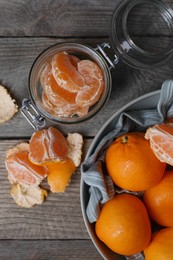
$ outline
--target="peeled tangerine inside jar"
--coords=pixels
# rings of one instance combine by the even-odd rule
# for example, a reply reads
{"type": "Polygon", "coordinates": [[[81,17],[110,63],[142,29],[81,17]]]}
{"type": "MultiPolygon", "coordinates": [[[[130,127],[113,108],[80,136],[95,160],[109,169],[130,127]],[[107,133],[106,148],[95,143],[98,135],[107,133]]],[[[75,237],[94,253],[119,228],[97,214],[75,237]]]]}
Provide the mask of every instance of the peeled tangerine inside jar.
{"type": "Polygon", "coordinates": [[[82,44],[74,43],[62,43],[51,46],[40,54],[35,61],[31,69],[29,79],[29,89],[30,99],[24,99],[21,111],[35,129],[45,126],[47,118],[54,122],[67,124],[84,122],[93,117],[103,108],[110,96],[112,84],[110,71],[120,61],[124,62],[128,65],[137,68],[151,69],[165,64],[173,57],[173,43],[172,39],[173,33],[173,12],[169,7],[159,0],[125,0],[123,1],[116,1],[115,8],[111,22],[110,43],[104,43],[94,48],[82,44]],[[110,53],[107,48],[112,49],[115,54],[111,57],[110,53]]]}

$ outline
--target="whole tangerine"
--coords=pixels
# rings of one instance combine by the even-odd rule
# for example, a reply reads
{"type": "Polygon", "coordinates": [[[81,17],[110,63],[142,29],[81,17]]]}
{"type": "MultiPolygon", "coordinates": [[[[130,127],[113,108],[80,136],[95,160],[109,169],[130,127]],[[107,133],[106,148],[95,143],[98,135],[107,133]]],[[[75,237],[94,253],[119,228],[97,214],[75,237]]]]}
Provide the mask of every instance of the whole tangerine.
{"type": "Polygon", "coordinates": [[[151,237],[151,226],[147,211],[143,203],[140,199],[133,195],[127,194],[122,194],[114,196],[114,198],[105,203],[102,209],[99,217],[96,223],[95,227],[96,233],[99,239],[105,243],[111,250],[119,254],[126,255],[130,255],[135,254],[140,252],[147,247],[151,237]]]}
{"type": "Polygon", "coordinates": [[[172,219],[173,211],[173,170],[170,170],[165,172],[164,176],[160,182],[156,185],[150,189],[144,192],[144,194],[143,199],[149,214],[152,219],[157,223],[163,226],[170,227],[168,226],[173,226],[173,217],[172,219]]]}
{"type": "Polygon", "coordinates": [[[148,189],[157,184],[162,178],[164,174],[166,166],[166,163],[160,162],[158,158],[154,154],[150,146],[149,141],[144,138],[144,133],[140,132],[130,132],[132,133],[127,133],[117,138],[109,147],[106,153],[106,164],[108,172],[112,179],[115,184],[121,188],[128,190],[135,191],[140,191],[148,189]]]}
{"type": "Polygon", "coordinates": [[[144,250],[145,260],[169,260],[173,259],[173,236],[173,228],[171,227],[167,227],[169,228],[165,228],[158,231],[153,234],[152,237],[151,241],[146,249],[144,250]]]}

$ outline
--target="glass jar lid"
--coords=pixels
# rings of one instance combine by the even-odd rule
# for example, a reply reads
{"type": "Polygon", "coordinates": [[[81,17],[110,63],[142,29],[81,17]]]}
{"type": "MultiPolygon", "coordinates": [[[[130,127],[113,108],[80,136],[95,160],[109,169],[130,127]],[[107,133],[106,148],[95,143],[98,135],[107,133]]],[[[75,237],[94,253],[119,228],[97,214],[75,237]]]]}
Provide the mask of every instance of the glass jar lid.
{"type": "Polygon", "coordinates": [[[147,68],[158,67],[165,64],[172,58],[173,54],[173,11],[165,4],[159,0],[120,0],[117,4],[112,18],[111,25],[111,32],[110,39],[112,47],[119,60],[121,60],[131,66],[141,68],[147,68]]]}

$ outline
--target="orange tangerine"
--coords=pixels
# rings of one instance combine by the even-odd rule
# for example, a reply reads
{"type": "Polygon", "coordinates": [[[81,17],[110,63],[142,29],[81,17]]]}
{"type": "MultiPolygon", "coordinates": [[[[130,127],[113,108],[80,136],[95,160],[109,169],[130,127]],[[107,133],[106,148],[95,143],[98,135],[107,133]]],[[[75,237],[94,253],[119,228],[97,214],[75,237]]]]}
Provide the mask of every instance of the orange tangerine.
{"type": "Polygon", "coordinates": [[[157,223],[163,226],[173,226],[173,217],[172,219],[173,211],[173,170],[168,170],[170,171],[166,171],[162,179],[158,184],[144,192],[144,204],[145,204],[149,214],[151,218],[152,219],[157,223]]]}
{"type": "Polygon", "coordinates": [[[87,86],[83,89],[79,91],[76,97],[76,103],[80,106],[90,106],[94,104],[98,101],[103,90],[103,75],[101,70],[97,64],[96,63],[89,60],[83,60],[79,62],[78,63],[78,70],[84,78],[85,82],[87,86]]]}
{"type": "Polygon", "coordinates": [[[46,94],[44,90],[42,93],[42,102],[44,109],[52,115],[56,116],[57,117],[69,117],[76,113],[78,108],[76,106],[74,107],[73,105],[69,104],[66,103],[61,100],[61,101],[56,104],[58,105],[56,105],[52,102],[51,101],[46,94]]]}
{"type": "Polygon", "coordinates": [[[42,95],[42,100],[44,109],[46,110],[52,115],[59,117],[59,116],[64,117],[69,117],[75,114],[77,114],[79,116],[84,116],[88,113],[89,107],[76,107],[72,106],[69,104],[63,103],[63,102],[58,104],[60,105],[57,106],[53,104],[47,96],[45,92],[43,90],[42,95]]]}
{"type": "Polygon", "coordinates": [[[56,80],[61,87],[69,91],[74,92],[78,92],[80,89],[85,87],[85,82],[82,76],[81,75],[73,65],[68,54],[64,52],[62,52],[55,55],[52,60],[52,72],[56,80]]]}
{"type": "Polygon", "coordinates": [[[66,139],[61,132],[57,129],[53,127],[49,127],[48,129],[45,129],[35,132],[32,136],[29,143],[29,159],[34,163],[40,165],[46,164],[46,162],[51,161],[63,161],[67,159],[68,155],[68,144],[66,139]]]}
{"type": "Polygon", "coordinates": [[[69,55],[70,60],[73,66],[77,69],[77,65],[80,60],[79,58],[73,55],[69,55]]]}
{"type": "Polygon", "coordinates": [[[68,103],[73,104],[77,107],[76,103],[75,105],[76,93],[73,93],[59,86],[59,85],[52,74],[52,68],[51,63],[48,63],[42,73],[41,78],[42,85],[44,89],[47,96],[49,97],[50,101],[54,103],[55,104],[63,102],[64,103],[68,103]]]}
{"type": "Polygon", "coordinates": [[[151,148],[152,149],[154,153],[160,161],[164,162],[173,166],[173,129],[172,125],[168,123],[166,124],[162,123],[164,124],[154,125],[154,126],[147,129],[145,136],[146,139],[149,140],[151,148]]]}
{"type": "Polygon", "coordinates": [[[112,179],[115,184],[121,188],[133,191],[139,191],[146,190],[152,187],[158,183],[162,178],[164,174],[166,166],[166,163],[161,162],[155,155],[152,150],[148,141],[144,137],[144,133],[138,132],[130,132],[132,133],[127,133],[117,138],[110,146],[107,151],[106,156],[106,164],[108,172],[112,179]]]}
{"type": "MultiPolygon", "coordinates": [[[[11,149],[11,151],[9,155],[7,155],[6,162],[6,166],[8,173],[9,179],[12,184],[17,184],[15,183],[30,185],[38,185],[47,175],[47,170],[45,167],[41,166],[35,165],[31,163],[28,157],[28,150],[24,151],[24,150],[19,151],[18,149],[14,148],[15,149],[11,149]]],[[[19,147],[23,145],[18,146],[19,147]]]]}
{"type": "Polygon", "coordinates": [[[130,255],[135,254],[140,252],[148,246],[151,236],[151,226],[147,211],[142,201],[138,198],[132,195],[126,194],[121,194],[116,196],[104,204],[101,210],[101,212],[95,226],[96,233],[100,240],[104,242],[111,250],[117,253],[124,255],[130,255]]]}
{"type": "Polygon", "coordinates": [[[173,241],[173,229],[172,227],[168,227],[168,228],[161,229],[160,231],[155,232],[152,236],[151,242],[149,244],[147,248],[145,248],[144,252],[145,260],[169,260],[173,259],[173,245],[172,247],[173,241]]]}

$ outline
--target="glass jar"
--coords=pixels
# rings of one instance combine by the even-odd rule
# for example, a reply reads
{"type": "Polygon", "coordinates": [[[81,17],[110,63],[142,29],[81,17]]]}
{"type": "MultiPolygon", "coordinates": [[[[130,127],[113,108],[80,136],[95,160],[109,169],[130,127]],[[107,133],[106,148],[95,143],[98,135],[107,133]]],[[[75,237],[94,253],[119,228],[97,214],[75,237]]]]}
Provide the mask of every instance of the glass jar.
{"type": "Polygon", "coordinates": [[[29,79],[29,92],[31,100],[34,105],[41,113],[45,117],[49,119],[54,122],[70,124],[73,123],[79,123],[83,122],[92,117],[96,114],[102,109],[109,97],[111,90],[111,76],[110,71],[106,62],[100,54],[93,49],[88,46],[75,43],[59,43],[61,44],[56,44],[50,47],[44,51],[38,56],[33,65],[30,72],[29,79]],[[45,110],[43,105],[42,98],[42,87],[40,81],[40,77],[48,61],[52,59],[55,54],[64,52],[77,57],[82,60],[86,59],[94,61],[101,69],[103,74],[104,84],[103,90],[100,97],[98,102],[90,108],[87,114],[81,117],[76,115],[67,117],[60,116],[62,117],[57,117],[45,110]]]}
{"type": "Polygon", "coordinates": [[[34,128],[37,129],[45,126],[47,118],[56,123],[64,123],[68,124],[85,122],[95,116],[104,106],[108,100],[111,92],[112,83],[110,70],[116,67],[116,64],[120,61],[124,62],[130,66],[137,68],[149,69],[161,66],[167,63],[173,57],[173,42],[171,36],[173,36],[173,12],[169,7],[159,0],[121,0],[116,2],[115,10],[112,17],[111,24],[110,43],[104,43],[94,48],[82,44],[74,43],[62,43],[51,46],[40,54],[35,61],[31,69],[29,77],[29,93],[31,100],[24,99],[21,111],[34,128]],[[61,116],[56,116],[46,110],[43,105],[42,98],[42,89],[40,81],[41,74],[49,60],[56,54],[61,52],[65,52],[81,59],[88,59],[96,63],[100,68],[103,74],[104,87],[101,95],[98,101],[94,105],[90,107],[88,113],[83,116],[79,116],[75,115],[67,117],[61,116]],[[115,53],[111,58],[107,53],[107,48],[111,48],[115,53]],[[158,37],[158,34],[163,35],[163,37],[158,37]],[[145,38],[145,42],[140,40],[145,38]]]}

